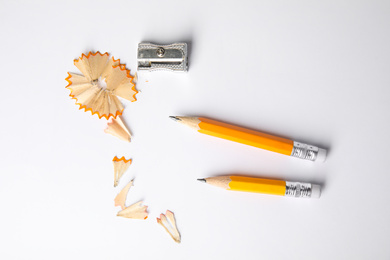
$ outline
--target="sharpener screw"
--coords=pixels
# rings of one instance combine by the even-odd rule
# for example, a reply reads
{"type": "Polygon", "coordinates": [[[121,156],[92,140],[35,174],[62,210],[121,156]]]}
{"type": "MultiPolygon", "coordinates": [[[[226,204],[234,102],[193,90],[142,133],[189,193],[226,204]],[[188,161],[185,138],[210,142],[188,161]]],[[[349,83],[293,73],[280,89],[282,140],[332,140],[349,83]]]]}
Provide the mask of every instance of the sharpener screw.
{"type": "Polygon", "coordinates": [[[160,46],[157,50],[157,56],[160,57],[164,57],[165,53],[165,49],[161,47],[160,46]]]}

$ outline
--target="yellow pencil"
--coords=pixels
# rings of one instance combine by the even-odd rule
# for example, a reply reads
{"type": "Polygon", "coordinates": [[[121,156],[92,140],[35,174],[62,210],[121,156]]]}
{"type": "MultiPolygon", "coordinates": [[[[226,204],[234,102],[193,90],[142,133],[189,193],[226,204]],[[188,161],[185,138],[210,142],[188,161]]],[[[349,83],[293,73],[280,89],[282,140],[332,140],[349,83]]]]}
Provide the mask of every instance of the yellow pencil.
{"type": "Polygon", "coordinates": [[[320,186],[308,183],[292,182],[280,180],[265,179],[259,178],[248,177],[238,176],[220,176],[218,177],[211,177],[202,179],[198,179],[198,181],[204,182],[212,185],[218,187],[230,190],[268,194],[274,195],[294,197],[309,198],[319,198],[321,193],[320,186]]]}
{"type": "Polygon", "coordinates": [[[201,133],[221,138],[256,147],[282,154],[312,161],[324,161],[326,157],[326,150],[315,146],[302,143],[287,139],[256,131],[209,119],[198,117],[188,117],[170,116],[170,118],[189,127],[190,127],[201,133]]]}

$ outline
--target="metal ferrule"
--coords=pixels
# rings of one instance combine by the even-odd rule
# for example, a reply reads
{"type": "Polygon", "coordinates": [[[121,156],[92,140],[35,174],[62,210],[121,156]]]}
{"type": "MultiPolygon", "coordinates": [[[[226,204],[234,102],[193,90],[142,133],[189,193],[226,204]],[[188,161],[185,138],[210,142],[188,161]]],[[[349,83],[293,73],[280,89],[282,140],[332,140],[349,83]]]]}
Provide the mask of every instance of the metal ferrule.
{"type": "Polygon", "coordinates": [[[291,156],[299,158],[308,160],[315,161],[317,157],[319,149],[318,147],[302,143],[294,141],[293,148],[291,155],[291,156]]]}
{"type": "Polygon", "coordinates": [[[312,184],[308,183],[290,182],[286,181],[286,187],[285,196],[293,197],[310,198],[312,193],[312,184]]]}

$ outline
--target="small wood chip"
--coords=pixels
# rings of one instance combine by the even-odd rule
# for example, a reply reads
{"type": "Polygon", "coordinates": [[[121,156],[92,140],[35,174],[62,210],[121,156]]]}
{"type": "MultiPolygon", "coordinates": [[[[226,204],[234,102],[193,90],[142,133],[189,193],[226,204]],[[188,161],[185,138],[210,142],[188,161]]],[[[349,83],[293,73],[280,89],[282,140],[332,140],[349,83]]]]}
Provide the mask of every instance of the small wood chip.
{"type": "Polygon", "coordinates": [[[126,160],[125,157],[118,158],[116,155],[113,159],[114,171],[114,187],[118,186],[119,180],[128,168],[132,162],[132,159],[126,160]]]}
{"type": "Polygon", "coordinates": [[[148,217],[147,206],[142,206],[143,201],[140,201],[128,207],[117,213],[117,216],[119,216],[132,219],[145,219],[148,217]]]}
{"type": "Polygon", "coordinates": [[[157,223],[164,227],[164,228],[174,240],[175,242],[180,243],[181,241],[181,237],[176,225],[175,216],[174,218],[174,213],[168,210],[167,210],[165,216],[164,214],[160,214],[160,218],[157,218],[157,223]]]}
{"type": "Polygon", "coordinates": [[[121,206],[122,210],[125,209],[125,206],[127,195],[131,186],[133,186],[133,180],[132,180],[118,193],[114,200],[115,204],[115,206],[121,206]]]}
{"type": "Polygon", "coordinates": [[[117,118],[110,118],[108,122],[107,123],[107,127],[104,131],[105,133],[110,134],[124,141],[129,142],[131,141],[131,135],[129,131],[125,125],[119,115],[117,118]]]}

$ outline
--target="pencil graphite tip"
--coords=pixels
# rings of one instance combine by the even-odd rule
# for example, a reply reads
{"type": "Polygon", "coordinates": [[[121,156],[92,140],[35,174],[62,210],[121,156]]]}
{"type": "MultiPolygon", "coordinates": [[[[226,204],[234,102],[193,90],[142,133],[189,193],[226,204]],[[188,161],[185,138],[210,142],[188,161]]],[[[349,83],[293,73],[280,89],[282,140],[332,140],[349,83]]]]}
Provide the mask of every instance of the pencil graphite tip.
{"type": "Polygon", "coordinates": [[[175,121],[181,121],[181,119],[175,116],[169,116],[169,118],[175,121]]]}
{"type": "Polygon", "coordinates": [[[198,181],[206,183],[206,180],[204,179],[197,179],[198,181]]]}

